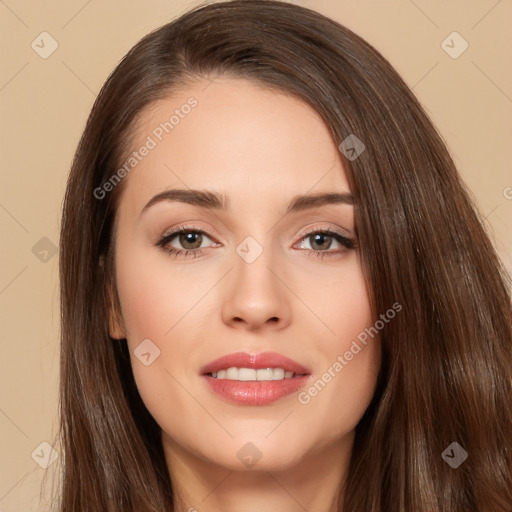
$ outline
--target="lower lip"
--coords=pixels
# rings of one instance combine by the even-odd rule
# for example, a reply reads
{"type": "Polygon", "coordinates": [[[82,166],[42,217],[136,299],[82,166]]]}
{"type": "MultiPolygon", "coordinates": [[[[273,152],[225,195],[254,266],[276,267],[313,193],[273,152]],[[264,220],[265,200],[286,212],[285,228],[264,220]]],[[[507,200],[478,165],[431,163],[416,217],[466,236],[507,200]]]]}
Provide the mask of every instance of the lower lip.
{"type": "Polygon", "coordinates": [[[267,405],[295,392],[304,387],[309,376],[308,374],[303,376],[273,381],[240,381],[225,379],[219,379],[208,376],[204,376],[211,389],[217,394],[230,401],[238,403],[242,405],[267,405]]]}

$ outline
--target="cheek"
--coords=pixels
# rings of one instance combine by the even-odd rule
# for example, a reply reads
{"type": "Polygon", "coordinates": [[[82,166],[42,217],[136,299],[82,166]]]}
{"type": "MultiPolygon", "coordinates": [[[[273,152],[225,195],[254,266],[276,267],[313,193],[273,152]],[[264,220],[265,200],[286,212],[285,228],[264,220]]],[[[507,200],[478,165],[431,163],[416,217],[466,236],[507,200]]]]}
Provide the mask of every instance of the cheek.
{"type": "Polygon", "coordinates": [[[165,255],[159,253],[155,250],[135,249],[127,256],[118,256],[116,280],[122,308],[122,314],[129,341],[132,345],[146,338],[158,340],[167,339],[169,332],[200,297],[201,286],[186,286],[187,280],[186,273],[177,269],[173,269],[171,262],[167,262],[165,255]]]}
{"type": "Polygon", "coordinates": [[[330,357],[341,350],[345,351],[352,340],[374,321],[372,314],[370,300],[363,273],[358,260],[354,256],[341,271],[321,274],[315,276],[314,283],[310,282],[305,284],[304,293],[307,286],[310,291],[308,302],[313,304],[318,317],[327,329],[326,335],[318,338],[322,348],[322,352],[330,357]]]}
{"type": "Polygon", "coordinates": [[[343,437],[354,430],[368,407],[374,394],[380,366],[381,354],[380,341],[377,335],[365,345],[358,341],[359,327],[354,326],[352,332],[357,332],[356,336],[350,336],[339,339],[337,344],[326,352],[326,361],[324,366],[298,394],[298,401],[302,410],[301,417],[314,429],[313,424],[317,427],[322,437],[326,443],[343,437]]]}
{"type": "Polygon", "coordinates": [[[173,407],[183,411],[190,407],[189,397],[180,385],[186,380],[185,373],[187,369],[185,364],[190,358],[191,339],[201,330],[200,319],[200,299],[211,286],[211,282],[197,278],[194,287],[187,284],[194,281],[194,276],[191,271],[170,262],[165,254],[151,248],[125,243],[129,250],[123,252],[123,244],[120,240],[116,264],[117,271],[116,276],[124,323],[134,376],[139,392],[147,408],[159,423],[164,423],[168,410],[166,404],[173,403],[173,407]],[[149,353],[149,357],[137,357],[149,353]],[[142,351],[139,347],[146,347],[142,351]]]}
{"type": "Polygon", "coordinates": [[[368,330],[374,326],[376,319],[372,313],[369,295],[360,265],[354,261],[354,265],[335,280],[330,280],[329,286],[324,287],[324,293],[315,293],[316,304],[322,319],[330,330],[326,335],[317,338],[317,347],[323,361],[310,383],[299,395],[299,402],[310,417],[319,418],[328,437],[337,437],[355,428],[368,406],[373,396],[380,366],[380,357],[381,351],[379,333],[368,330]]]}
{"type": "Polygon", "coordinates": [[[197,291],[181,286],[182,280],[165,265],[165,258],[151,261],[153,255],[132,249],[130,255],[118,258],[117,271],[118,289],[134,378],[141,398],[151,414],[160,425],[165,425],[168,418],[169,404],[172,403],[173,409],[186,410],[188,398],[178,383],[184,381],[177,371],[187,359],[187,345],[179,342],[181,325],[180,321],[194,302],[197,291]],[[172,341],[172,351],[168,350],[172,341]]]}

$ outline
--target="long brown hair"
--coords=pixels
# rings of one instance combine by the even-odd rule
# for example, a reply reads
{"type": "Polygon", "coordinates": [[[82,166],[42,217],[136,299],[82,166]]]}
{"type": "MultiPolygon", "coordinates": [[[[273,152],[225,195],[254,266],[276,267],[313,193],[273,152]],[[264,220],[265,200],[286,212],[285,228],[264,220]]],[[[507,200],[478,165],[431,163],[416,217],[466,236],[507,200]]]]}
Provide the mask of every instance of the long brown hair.
{"type": "Polygon", "coordinates": [[[197,77],[233,76],[246,78],[302,98],[320,113],[338,145],[353,133],[366,147],[356,160],[342,155],[354,198],[361,259],[375,311],[384,311],[398,301],[404,310],[382,329],[382,365],[374,398],[357,428],[354,448],[344,489],[343,512],[509,512],[512,508],[512,326],[509,281],[445,145],[420,104],[389,62],[364,40],[336,22],[304,7],[272,0],[234,0],[195,9],[144,37],[122,60],[105,83],[95,103],[74,158],[64,201],[60,250],[62,332],[60,406],[63,470],[61,512],[172,511],[173,494],[160,440],[160,430],[142,402],[133,379],[126,342],[109,338],[108,313],[113,298],[108,292],[114,273],[115,216],[123,182],[99,200],[95,191],[111,178],[124,160],[137,117],[152,102],[197,77]],[[455,441],[469,456],[456,470],[441,455],[455,441]]]}

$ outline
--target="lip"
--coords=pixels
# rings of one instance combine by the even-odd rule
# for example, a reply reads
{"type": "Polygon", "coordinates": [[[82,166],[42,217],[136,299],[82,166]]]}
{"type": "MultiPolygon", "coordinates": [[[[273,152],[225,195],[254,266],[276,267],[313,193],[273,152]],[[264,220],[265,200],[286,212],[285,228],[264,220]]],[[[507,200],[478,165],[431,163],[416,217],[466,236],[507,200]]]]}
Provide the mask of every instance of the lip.
{"type": "Polygon", "coordinates": [[[242,405],[267,405],[293,393],[305,386],[311,375],[309,370],[293,360],[277,353],[269,352],[258,354],[251,354],[240,352],[221,357],[201,368],[201,376],[207,383],[212,391],[226,400],[242,405]],[[272,367],[294,372],[298,376],[291,378],[273,381],[239,381],[213,378],[210,373],[231,367],[239,367],[257,369],[262,369],[272,367]]]}

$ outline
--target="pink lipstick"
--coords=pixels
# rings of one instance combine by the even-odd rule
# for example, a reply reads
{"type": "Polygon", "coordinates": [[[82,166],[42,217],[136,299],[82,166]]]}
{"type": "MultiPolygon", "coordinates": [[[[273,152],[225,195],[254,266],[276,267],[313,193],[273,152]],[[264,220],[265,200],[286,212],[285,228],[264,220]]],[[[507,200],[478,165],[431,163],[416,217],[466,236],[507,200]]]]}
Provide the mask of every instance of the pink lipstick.
{"type": "Polygon", "coordinates": [[[251,354],[239,352],[219,358],[203,367],[200,372],[212,391],[225,399],[243,405],[267,405],[295,392],[304,386],[311,374],[308,369],[291,359],[274,352],[267,352],[259,354],[251,354]]]}

